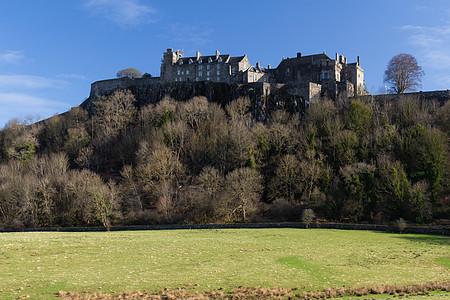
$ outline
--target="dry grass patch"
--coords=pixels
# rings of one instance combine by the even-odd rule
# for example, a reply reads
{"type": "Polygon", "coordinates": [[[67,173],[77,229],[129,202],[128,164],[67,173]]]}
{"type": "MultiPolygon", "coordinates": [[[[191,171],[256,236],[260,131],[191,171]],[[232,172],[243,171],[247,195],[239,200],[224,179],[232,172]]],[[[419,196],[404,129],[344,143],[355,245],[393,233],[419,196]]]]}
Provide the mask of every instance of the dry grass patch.
{"type": "Polygon", "coordinates": [[[420,284],[405,286],[393,286],[391,285],[372,287],[350,288],[346,289],[342,287],[327,288],[322,291],[306,292],[299,294],[296,288],[290,289],[278,287],[274,288],[254,287],[235,287],[231,292],[215,291],[209,291],[209,290],[198,292],[189,287],[175,288],[177,289],[166,288],[154,294],[147,292],[127,292],[116,295],[111,295],[99,293],[91,295],[64,292],[60,291],[58,295],[65,300],[117,300],[148,299],[162,300],[177,299],[225,299],[229,300],[250,299],[325,299],[356,296],[357,297],[386,294],[400,297],[410,295],[414,296],[421,295],[429,295],[430,292],[439,291],[450,292],[450,281],[445,282],[429,282],[424,284],[420,284]]]}

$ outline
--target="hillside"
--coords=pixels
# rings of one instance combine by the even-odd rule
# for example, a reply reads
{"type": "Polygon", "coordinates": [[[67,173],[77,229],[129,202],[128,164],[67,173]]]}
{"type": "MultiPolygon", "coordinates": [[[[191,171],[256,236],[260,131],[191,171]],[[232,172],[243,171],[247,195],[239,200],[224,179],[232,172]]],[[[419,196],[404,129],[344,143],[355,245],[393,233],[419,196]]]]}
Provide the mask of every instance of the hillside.
{"type": "Polygon", "coordinates": [[[78,108],[33,125],[11,123],[0,132],[0,227],[25,227],[136,224],[283,221],[299,221],[305,208],[312,209],[317,217],[334,221],[386,223],[402,218],[411,223],[445,222],[449,215],[449,173],[448,147],[450,116],[450,102],[409,96],[390,99],[370,97],[355,99],[318,99],[313,104],[303,101],[288,87],[281,87],[269,97],[254,86],[230,86],[222,83],[202,84],[159,85],[157,89],[133,85],[95,92],[78,108]]]}

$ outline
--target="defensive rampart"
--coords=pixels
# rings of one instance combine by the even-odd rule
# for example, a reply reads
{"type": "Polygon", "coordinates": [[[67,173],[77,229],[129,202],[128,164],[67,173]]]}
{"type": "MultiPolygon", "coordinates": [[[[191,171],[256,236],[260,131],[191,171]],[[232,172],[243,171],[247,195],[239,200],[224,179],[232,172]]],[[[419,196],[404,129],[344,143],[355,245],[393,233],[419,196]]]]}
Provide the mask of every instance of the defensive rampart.
{"type": "MultiPolygon", "coordinates": [[[[92,82],[90,96],[80,106],[90,112],[92,108],[92,103],[102,96],[107,96],[118,90],[129,89],[136,98],[139,106],[157,103],[165,97],[170,97],[178,101],[185,101],[197,96],[204,96],[211,102],[215,102],[224,106],[239,97],[249,97],[252,104],[252,112],[255,117],[260,120],[266,119],[270,112],[279,109],[283,109],[290,112],[297,112],[304,113],[310,102],[316,101],[321,95],[320,87],[314,84],[304,85],[292,83],[288,84],[265,83],[231,84],[220,82],[201,81],[197,82],[171,82],[161,83],[159,77],[138,79],[121,78],[92,82]]],[[[391,101],[401,97],[415,97],[425,100],[434,99],[442,105],[450,99],[450,91],[435,91],[400,94],[396,94],[360,96],[364,98],[369,98],[376,101],[391,101]]]]}
{"type": "Polygon", "coordinates": [[[407,97],[417,98],[423,100],[433,100],[438,101],[442,106],[445,102],[450,100],[450,90],[441,90],[439,91],[430,91],[422,92],[424,91],[408,93],[400,94],[388,94],[378,95],[360,96],[363,98],[369,98],[371,97],[377,101],[390,101],[398,99],[398,98],[407,97]]]}
{"type": "Polygon", "coordinates": [[[319,97],[320,91],[309,86],[306,87],[286,84],[264,83],[260,82],[244,84],[230,84],[222,82],[211,82],[207,81],[191,82],[173,82],[161,83],[159,78],[141,78],[135,79],[121,78],[94,82],[91,86],[90,97],[79,106],[91,112],[93,102],[102,96],[107,96],[118,90],[129,89],[136,98],[139,106],[156,103],[160,101],[165,97],[170,97],[178,101],[185,101],[197,96],[204,96],[211,102],[215,102],[224,106],[239,97],[249,97],[252,104],[252,112],[254,116],[261,120],[267,116],[268,112],[278,109],[285,109],[292,112],[304,112],[309,100],[313,101],[319,97]]]}

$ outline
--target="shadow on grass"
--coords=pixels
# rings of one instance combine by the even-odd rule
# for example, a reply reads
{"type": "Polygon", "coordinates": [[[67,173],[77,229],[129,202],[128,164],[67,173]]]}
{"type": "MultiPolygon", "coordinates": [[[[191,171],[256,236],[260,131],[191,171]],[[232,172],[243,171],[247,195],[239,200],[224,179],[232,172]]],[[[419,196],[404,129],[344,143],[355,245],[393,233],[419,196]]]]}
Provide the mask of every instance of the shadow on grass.
{"type": "Polygon", "coordinates": [[[414,242],[426,243],[428,244],[435,245],[450,246],[450,237],[444,236],[421,235],[411,235],[413,236],[406,235],[402,235],[404,236],[399,236],[396,238],[405,239],[414,242]]]}

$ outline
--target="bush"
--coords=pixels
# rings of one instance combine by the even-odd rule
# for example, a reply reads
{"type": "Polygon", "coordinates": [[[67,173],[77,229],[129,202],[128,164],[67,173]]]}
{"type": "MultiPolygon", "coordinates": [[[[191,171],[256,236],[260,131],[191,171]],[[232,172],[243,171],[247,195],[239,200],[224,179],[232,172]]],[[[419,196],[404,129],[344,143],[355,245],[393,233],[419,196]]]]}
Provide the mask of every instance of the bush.
{"type": "Polygon", "coordinates": [[[401,219],[396,220],[395,225],[399,231],[401,234],[405,228],[406,230],[407,224],[407,223],[403,218],[399,218],[401,219]]]}
{"type": "Polygon", "coordinates": [[[305,223],[306,227],[307,229],[312,222],[313,222],[316,217],[316,216],[313,210],[311,209],[304,209],[302,215],[302,222],[305,223]]]}

